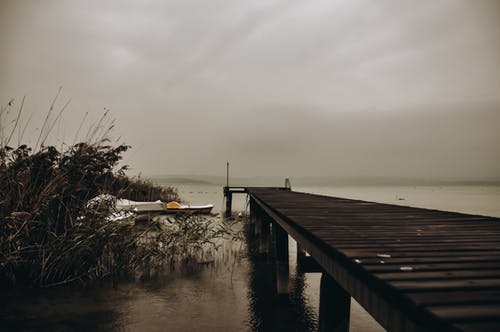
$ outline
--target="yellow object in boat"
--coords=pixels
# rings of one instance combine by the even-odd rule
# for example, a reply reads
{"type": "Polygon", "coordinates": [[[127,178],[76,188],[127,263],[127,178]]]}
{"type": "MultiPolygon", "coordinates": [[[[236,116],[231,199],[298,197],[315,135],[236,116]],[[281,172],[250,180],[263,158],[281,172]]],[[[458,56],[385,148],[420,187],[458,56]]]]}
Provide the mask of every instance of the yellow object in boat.
{"type": "Polygon", "coordinates": [[[166,205],[167,209],[178,209],[182,208],[181,204],[177,203],[179,202],[171,201],[173,202],[168,202],[166,205]]]}

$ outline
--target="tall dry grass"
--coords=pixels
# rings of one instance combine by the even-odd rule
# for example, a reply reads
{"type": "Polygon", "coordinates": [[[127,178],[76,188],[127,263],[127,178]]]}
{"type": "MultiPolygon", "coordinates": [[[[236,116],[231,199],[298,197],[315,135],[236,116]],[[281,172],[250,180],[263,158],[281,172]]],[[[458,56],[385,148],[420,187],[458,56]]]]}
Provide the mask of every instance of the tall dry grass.
{"type": "Polygon", "coordinates": [[[45,144],[55,121],[60,118],[61,110],[55,120],[50,120],[51,107],[34,149],[22,144],[14,148],[10,144],[17,130],[19,139],[22,107],[10,122],[12,129],[5,125],[6,112],[4,107],[0,113],[0,132],[7,135],[0,140],[0,285],[11,285],[48,286],[74,282],[86,283],[90,280],[105,278],[116,280],[126,276],[130,277],[154,268],[160,268],[180,257],[194,253],[205,245],[215,245],[214,240],[225,233],[223,228],[213,227],[210,222],[202,222],[194,217],[185,217],[171,220],[171,225],[166,227],[162,224],[153,222],[139,228],[129,223],[110,222],[106,217],[113,211],[114,205],[104,201],[96,206],[89,205],[89,200],[101,194],[110,194],[135,200],[180,200],[175,188],[157,186],[147,181],[126,177],[126,167],[118,167],[120,160],[129,147],[123,144],[112,146],[107,136],[115,123],[107,121],[107,112],[95,128],[88,131],[88,141],[74,144],[62,150],[45,144]]]}

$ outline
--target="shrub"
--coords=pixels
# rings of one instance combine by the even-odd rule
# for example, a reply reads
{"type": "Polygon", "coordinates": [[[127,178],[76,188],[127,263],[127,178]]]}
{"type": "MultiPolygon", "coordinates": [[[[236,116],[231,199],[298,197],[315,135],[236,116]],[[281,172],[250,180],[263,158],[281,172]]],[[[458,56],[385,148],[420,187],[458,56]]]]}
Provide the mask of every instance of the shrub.
{"type": "Polygon", "coordinates": [[[115,205],[105,200],[97,200],[98,206],[92,198],[105,193],[136,200],[162,199],[167,200],[180,200],[174,188],[157,186],[147,181],[128,178],[124,173],[124,168],[114,171],[123,153],[129,148],[124,145],[112,147],[102,142],[98,144],[78,143],[61,152],[54,147],[45,147],[34,153],[25,144],[15,149],[5,146],[0,149],[0,255],[0,283],[44,286],[109,277],[116,279],[123,276],[133,276],[141,269],[161,266],[166,262],[172,262],[175,258],[193,254],[203,248],[206,244],[215,245],[214,239],[225,234],[224,228],[216,227],[207,220],[200,222],[199,217],[185,215],[181,218],[170,218],[170,223],[151,222],[139,228],[130,223],[110,222],[107,218],[115,205]]]}
{"type": "Polygon", "coordinates": [[[22,105],[15,121],[5,121],[5,108],[0,113],[0,285],[50,286],[79,281],[85,284],[87,281],[109,277],[114,280],[124,276],[133,276],[163,267],[165,263],[172,263],[175,259],[191,255],[203,249],[206,245],[215,246],[215,239],[227,233],[225,229],[214,225],[210,220],[202,220],[195,215],[169,219],[170,223],[151,222],[138,228],[133,223],[111,222],[108,218],[115,206],[107,200],[91,200],[97,196],[106,194],[138,201],[160,200],[165,201],[180,200],[175,188],[159,186],[140,178],[130,178],[124,174],[127,167],[117,168],[123,154],[130,148],[126,145],[111,146],[105,138],[112,126],[108,127],[102,126],[107,112],[93,131],[89,130],[90,135],[87,141],[75,144],[62,151],[53,146],[43,146],[54,124],[48,120],[53,104],[33,150],[25,144],[13,149],[8,145],[19,123],[22,105]],[[14,128],[6,129],[1,123],[14,123],[14,128]],[[102,134],[98,128],[104,128],[102,134]]]}
{"type": "Polygon", "coordinates": [[[89,130],[86,139],[63,150],[45,145],[52,129],[69,102],[64,105],[55,118],[51,120],[53,108],[61,90],[60,88],[42,125],[34,150],[24,144],[14,148],[9,145],[14,136],[21,140],[28,124],[21,126],[24,97],[15,119],[8,119],[13,99],[0,112],[0,285],[14,285],[47,286],[78,281],[83,282],[108,277],[114,280],[124,276],[132,276],[154,268],[161,268],[165,262],[170,263],[177,258],[193,254],[208,245],[215,246],[214,240],[228,232],[222,227],[215,227],[210,220],[199,221],[199,217],[190,216],[170,219],[170,223],[151,222],[138,228],[133,223],[111,222],[108,217],[114,208],[114,203],[107,200],[91,200],[96,196],[106,194],[138,201],[161,200],[165,201],[180,200],[175,188],[158,186],[146,180],[125,176],[125,167],[117,168],[123,154],[130,148],[126,145],[111,146],[107,137],[114,125],[107,117],[108,109],[95,126],[89,130]]]}

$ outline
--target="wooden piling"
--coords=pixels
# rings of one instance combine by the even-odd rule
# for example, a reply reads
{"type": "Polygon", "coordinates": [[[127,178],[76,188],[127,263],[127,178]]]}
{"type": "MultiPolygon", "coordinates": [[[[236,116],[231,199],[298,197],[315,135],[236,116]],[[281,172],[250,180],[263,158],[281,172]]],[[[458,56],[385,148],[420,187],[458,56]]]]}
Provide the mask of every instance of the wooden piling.
{"type": "Polygon", "coordinates": [[[226,218],[230,218],[232,215],[232,192],[231,192],[228,190],[225,194],[226,205],[225,212],[225,216],[226,218]]]}
{"type": "Polygon", "coordinates": [[[283,294],[289,294],[289,262],[288,239],[288,233],[275,222],[273,222],[272,225],[273,235],[275,248],[276,264],[276,269],[277,291],[278,295],[283,294]]]}
{"type": "Polygon", "coordinates": [[[288,234],[280,225],[275,222],[272,223],[272,224],[276,250],[276,259],[279,261],[288,262],[289,253],[288,252],[288,234]]]}
{"type": "Polygon", "coordinates": [[[319,324],[319,332],[349,332],[350,308],[350,304],[351,298],[348,292],[347,292],[330,276],[326,273],[322,273],[320,288],[319,324]]]}
{"type": "Polygon", "coordinates": [[[296,256],[297,266],[300,266],[302,260],[306,257],[306,253],[304,249],[302,247],[297,241],[296,243],[296,256]]]}
{"type": "Polygon", "coordinates": [[[260,213],[259,224],[259,253],[262,254],[267,254],[269,253],[270,241],[270,228],[271,224],[270,219],[266,214],[262,213],[261,215],[260,213]]]}

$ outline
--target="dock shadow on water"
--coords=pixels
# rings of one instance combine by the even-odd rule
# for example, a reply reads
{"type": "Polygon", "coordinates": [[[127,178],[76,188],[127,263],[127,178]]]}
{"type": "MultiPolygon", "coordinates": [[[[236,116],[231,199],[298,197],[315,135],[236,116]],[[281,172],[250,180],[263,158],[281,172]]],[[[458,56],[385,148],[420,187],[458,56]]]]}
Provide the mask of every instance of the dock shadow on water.
{"type": "MultiPolygon", "coordinates": [[[[249,322],[251,331],[317,331],[317,316],[313,306],[309,305],[308,301],[304,294],[305,285],[305,276],[302,272],[297,270],[291,275],[288,294],[278,294],[277,287],[276,259],[273,252],[262,254],[259,250],[259,240],[247,236],[246,240],[247,244],[247,254],[249,265],[249,281],[248,300],[250,311],[250,318],[249,322]]],[[[246,233],[247,235],[251,232],[247,229],[246,233]]]]}
{"type": "Polygon", "coordinates": [[[210,331],[316,331],[317,319],[314,306],[310,305],[304,293],[305,283],[304,274],[291,272],[290,291],[288,295],[278,295],[276,291],[276,267],[272,255],[261,255],[247,235],[246,219],[242,219],[228,222],[234,236],[222,239],[217,249],[203,251],[198,256],[183,260],[162,273],[153,274],[139,281],[121,281],[113,287],[110,283],[90,284],[83,288],[79,286],[65,286],[45,289],[27,290],[6,290],[0,298],[0,331],[210,331]]]}

